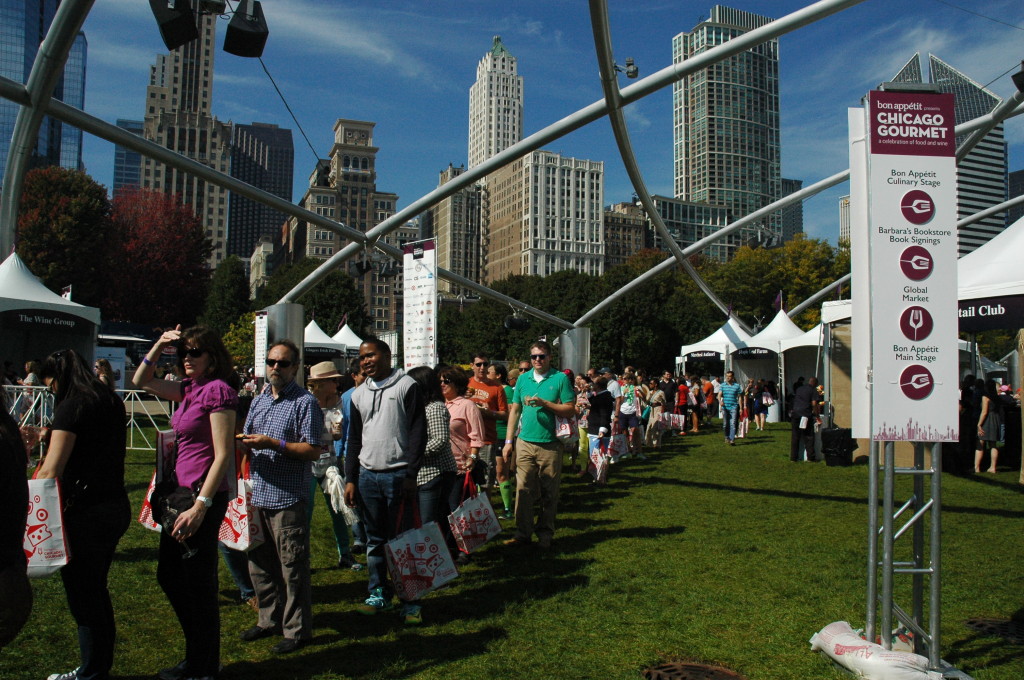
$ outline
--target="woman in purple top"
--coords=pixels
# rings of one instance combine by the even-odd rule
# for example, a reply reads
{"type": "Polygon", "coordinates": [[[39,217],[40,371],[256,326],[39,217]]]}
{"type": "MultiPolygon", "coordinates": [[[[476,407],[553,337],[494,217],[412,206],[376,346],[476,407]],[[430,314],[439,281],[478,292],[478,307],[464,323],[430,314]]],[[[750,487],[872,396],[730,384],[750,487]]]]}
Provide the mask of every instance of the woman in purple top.
{"type": "Polygon", "coordinates": [[[133,379],[136,385],[158,397],[181,403],[171,420],[177,444],[177,456],[174,468],[177,484],[192,489],[196,497],[193,506],[179,515],[170,534],[161,532],[157,577],[175,612],[185,636],[185,659],[176,666],[158,672],[163,680],[204,680],[218,675],[220,630],[217,585],[217,543],[219,530],[229,499],[228,478],[233,479],[234,431],[239,380],[221,339],[211,330],[198,326],[182,331],[180,325],[173,330],[164,332],[140,364],[133,379]],[[154,365],[167,345],[176,345],[181,383],[155,379],[154,365]]]}

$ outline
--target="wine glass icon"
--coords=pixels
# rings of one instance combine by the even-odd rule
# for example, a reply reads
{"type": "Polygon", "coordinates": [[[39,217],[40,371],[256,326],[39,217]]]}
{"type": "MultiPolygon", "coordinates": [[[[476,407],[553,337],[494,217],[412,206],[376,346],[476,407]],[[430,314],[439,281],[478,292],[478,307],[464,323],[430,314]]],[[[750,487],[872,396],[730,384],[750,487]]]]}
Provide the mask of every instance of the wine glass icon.
{"type": "Polygon", "coordinates": [[[915,340],[919,339],[917,336],[919,329],[924,325],[923,316],[923,309],[915,308],[910,310],[909,315],[908,324],[913,330],[914,338],[915,340]]]}
{"type": "Polygon", "coordinates": [[[933,329],[933,321],[929,312],[924,308],[920,306],[908,307],[901,315],[900,320],[900,327],[904,335],[909,339],[914,341],[918,341],[922,340],[930,335],[933,329]]]}

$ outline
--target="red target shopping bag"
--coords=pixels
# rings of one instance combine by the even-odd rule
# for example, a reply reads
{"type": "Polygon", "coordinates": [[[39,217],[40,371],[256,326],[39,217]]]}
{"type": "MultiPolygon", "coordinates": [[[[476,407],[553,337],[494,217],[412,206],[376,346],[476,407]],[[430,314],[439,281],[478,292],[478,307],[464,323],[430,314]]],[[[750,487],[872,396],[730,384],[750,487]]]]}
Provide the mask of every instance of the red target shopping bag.
{"type": "MultiPolygon", "coordinates": [[[[456,578],[458,573],[451,555],[446,545],[439,526],[435,521],[421,526],[418,507],[414,507],[415,527],[400,534],[386,543],[385,549],[388,568],[396,594],[402,601],[414,601],[456,578]]],[[[401,524],[404,508],[400,506],[398,517],[401,524]]]]}
{"type": "Polygon", "coordinates": [[[461,551],[467,553],[474,551],[500,532],[501,528],[492,506],[485,494],[478,494],[476,485],[473,481],[470,474],[466,474],[462,495],[462,503],[447,517],[453,535],[461,551]]]}

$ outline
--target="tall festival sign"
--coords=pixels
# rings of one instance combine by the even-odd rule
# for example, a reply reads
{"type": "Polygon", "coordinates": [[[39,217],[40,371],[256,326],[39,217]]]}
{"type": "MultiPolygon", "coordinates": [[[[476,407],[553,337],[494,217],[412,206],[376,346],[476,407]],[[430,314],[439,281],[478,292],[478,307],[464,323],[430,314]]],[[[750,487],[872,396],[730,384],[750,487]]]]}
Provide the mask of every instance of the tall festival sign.
{"type": "Polygon", "coordinates": [[[433,239],[404,245],[403,252],[404,317],[403,337],[405,369],[423,365],[433,366],[437,364],[436,340],[437,334],[437,273],[435,244],[433,239]]]}
{"type": "Polygon", "coordinates": [[[942,442],[958,440],[958,341],[956,193],[954,95],[925,91],[887,89],[869,92],[866,109],[850,109],[851,209],[853,364],[853,436],[880,441],[942,442]]]}

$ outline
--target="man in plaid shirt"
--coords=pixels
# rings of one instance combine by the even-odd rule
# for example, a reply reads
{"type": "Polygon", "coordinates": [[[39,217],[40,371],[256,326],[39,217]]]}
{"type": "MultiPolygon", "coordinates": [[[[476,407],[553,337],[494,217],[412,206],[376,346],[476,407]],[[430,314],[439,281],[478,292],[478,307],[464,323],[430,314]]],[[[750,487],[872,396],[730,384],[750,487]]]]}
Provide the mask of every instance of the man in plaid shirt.
{"type": "Polygon", "coordinates": [[[294,382],[299,366],[299,350],[293,342],[281,339],[270,347],[266,358],[268,387],[253,400],[245,425],[243,442],[251,449],[250,470],[253,487],[252,506],[259,515],[265,535],[264,542],[249,552],[250,573],[259,606],[258,624],[242,633],[242,640],[251,641],[281,633],[285,638],[272,648],[275,653],[290,653],[312,639],[311,594],[307,505],[311,480],[310,462],[321,455],[322,411],[314,396],[294,382]]]}

